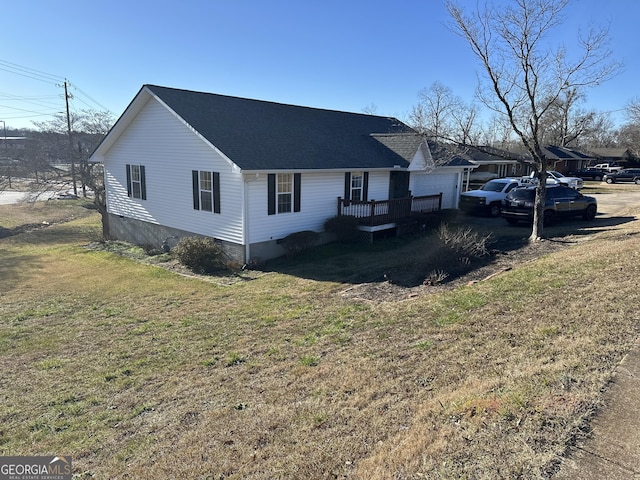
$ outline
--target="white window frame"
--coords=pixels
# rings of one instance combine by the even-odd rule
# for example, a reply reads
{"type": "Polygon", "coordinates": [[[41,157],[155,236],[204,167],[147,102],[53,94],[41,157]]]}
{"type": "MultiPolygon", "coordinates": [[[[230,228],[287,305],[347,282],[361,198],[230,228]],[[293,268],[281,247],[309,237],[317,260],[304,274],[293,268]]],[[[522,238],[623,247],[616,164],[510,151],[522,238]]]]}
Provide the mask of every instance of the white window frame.
{"type": "Polygon", "coordinates": [[[277,213],[289,213],[293,211],[294,183],[293,173],[278,173],[276,179],[276,199],[277,213]]]}

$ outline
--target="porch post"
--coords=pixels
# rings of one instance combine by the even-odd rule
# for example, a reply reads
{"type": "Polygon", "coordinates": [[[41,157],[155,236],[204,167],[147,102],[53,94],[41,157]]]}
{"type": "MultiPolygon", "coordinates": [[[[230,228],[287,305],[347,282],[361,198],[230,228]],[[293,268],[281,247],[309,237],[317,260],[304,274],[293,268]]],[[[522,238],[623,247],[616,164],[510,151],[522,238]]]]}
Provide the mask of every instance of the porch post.
{"type": "Polygon", "coordinates": [[[373,199],[370,203],[370,211],[369,226],[373,226],[374,222],[375,211],[375,207],[376,201],[374,200],[373,199]]]}

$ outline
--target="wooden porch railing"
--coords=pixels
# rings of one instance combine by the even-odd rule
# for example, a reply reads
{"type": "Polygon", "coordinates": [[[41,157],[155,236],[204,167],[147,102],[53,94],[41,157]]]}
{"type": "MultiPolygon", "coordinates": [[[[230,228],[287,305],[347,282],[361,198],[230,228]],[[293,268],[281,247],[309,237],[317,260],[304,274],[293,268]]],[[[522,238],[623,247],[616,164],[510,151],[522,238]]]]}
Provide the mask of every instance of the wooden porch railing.
{"type": "Polygon", "coordinates": [[[442,204],[442,193],[438,194],[425,196],[410,196],[405,198],[379,201],[352,201],[344,200],[342,197],[338,197],[338,216],[345,215],[351,215],[359,218],[362,225],[369,226],[375,226],[393,223],[405,218],[410,217],[412,213],[427,213],[441,210],[442,204]]]}

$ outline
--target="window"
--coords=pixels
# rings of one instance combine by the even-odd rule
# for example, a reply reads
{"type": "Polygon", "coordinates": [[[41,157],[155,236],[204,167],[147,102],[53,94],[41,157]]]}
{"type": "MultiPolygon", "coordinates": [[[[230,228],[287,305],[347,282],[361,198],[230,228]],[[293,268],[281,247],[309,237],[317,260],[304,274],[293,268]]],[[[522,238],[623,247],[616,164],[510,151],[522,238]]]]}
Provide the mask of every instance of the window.
{"type": "Polygon", "coordinates": [[[128,197],[146,200],[146,190],[145,167],[141,165],[126,165],[127,189],[128,197]]]}
{"type": "Polygon", "coordinates": [[[351,175],[351,200],[356,201],[363,201],[363,177],[362,172],[353,172],[351,175]]]}
{"type": "Polygon", "coordinates": [[[292,191],[293,189],[292,174],[278,174],[277,179],[277,213],[282,213],[291,212],[292,206],[292,191]]]}
{"type": "Polygon", "coordinates": [[[268,215],[293,212],[299,212],[301,207],[301,198],[300,194],[301,180],[301,173],[282,173],[278,174],[269,174],[267,179],[268,193],[268,215]]]}
{"type": "Polygon", "coordinates": [[[345,172],[345,183],[344,194],[345,206],[347,206],[350,201],[368,201],[368,186],[369,172],[345,172]]]}
{"type": "Polygon", "coordinates": [[[497,164],[497,169],[496,174],[497,172],[498,177],[505,177],[509,175],[509,170],[511,166],[512,165],[500,164],[498,166],[497,164]]]}
{"type": "Polygon", "coordinates": [[[220,181],[219,172],[203,171],[192,170],[193,201],[193,206],[195,210],[199,210],[216,213],[220,213],[220,181]]]}

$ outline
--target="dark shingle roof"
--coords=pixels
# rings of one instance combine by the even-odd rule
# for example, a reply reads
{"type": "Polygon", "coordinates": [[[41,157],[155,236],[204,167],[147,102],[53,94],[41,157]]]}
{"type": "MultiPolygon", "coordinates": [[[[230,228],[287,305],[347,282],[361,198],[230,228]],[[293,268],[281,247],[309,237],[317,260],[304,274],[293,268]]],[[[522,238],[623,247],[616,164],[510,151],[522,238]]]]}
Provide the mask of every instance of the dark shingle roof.
{"type": "Polygon", "coordinates": [[[410,162],[424,140],[422,136],[416,133],[403,133],[399,134],[373,134],[371,136],[391,151],[395,153],[402,158],[410,162]]]}
{"type": "Polygon", "coordinates": [[[473,166],[481,163],[507,161],[500,150],[489,147],[477,147],[466,145],[457,145],[438,143],[430,141],[429,146],[432,156],[436,165],[441,166],[473,166]]]}
{"type": "MultiPolygon", "coordinates": [[[[150,85],[145,85],[148,89],[208,141],[244,170],[275,170],[391,168],[396,164],[406,168],[417,148],[407,156],[410,149],[388,148],[371,134],[416,133],[406,125],[394,118],[303,107],[150,85]]],[[[409,139],[409,143],[413,145],[415,139],[409,139]]]]}

